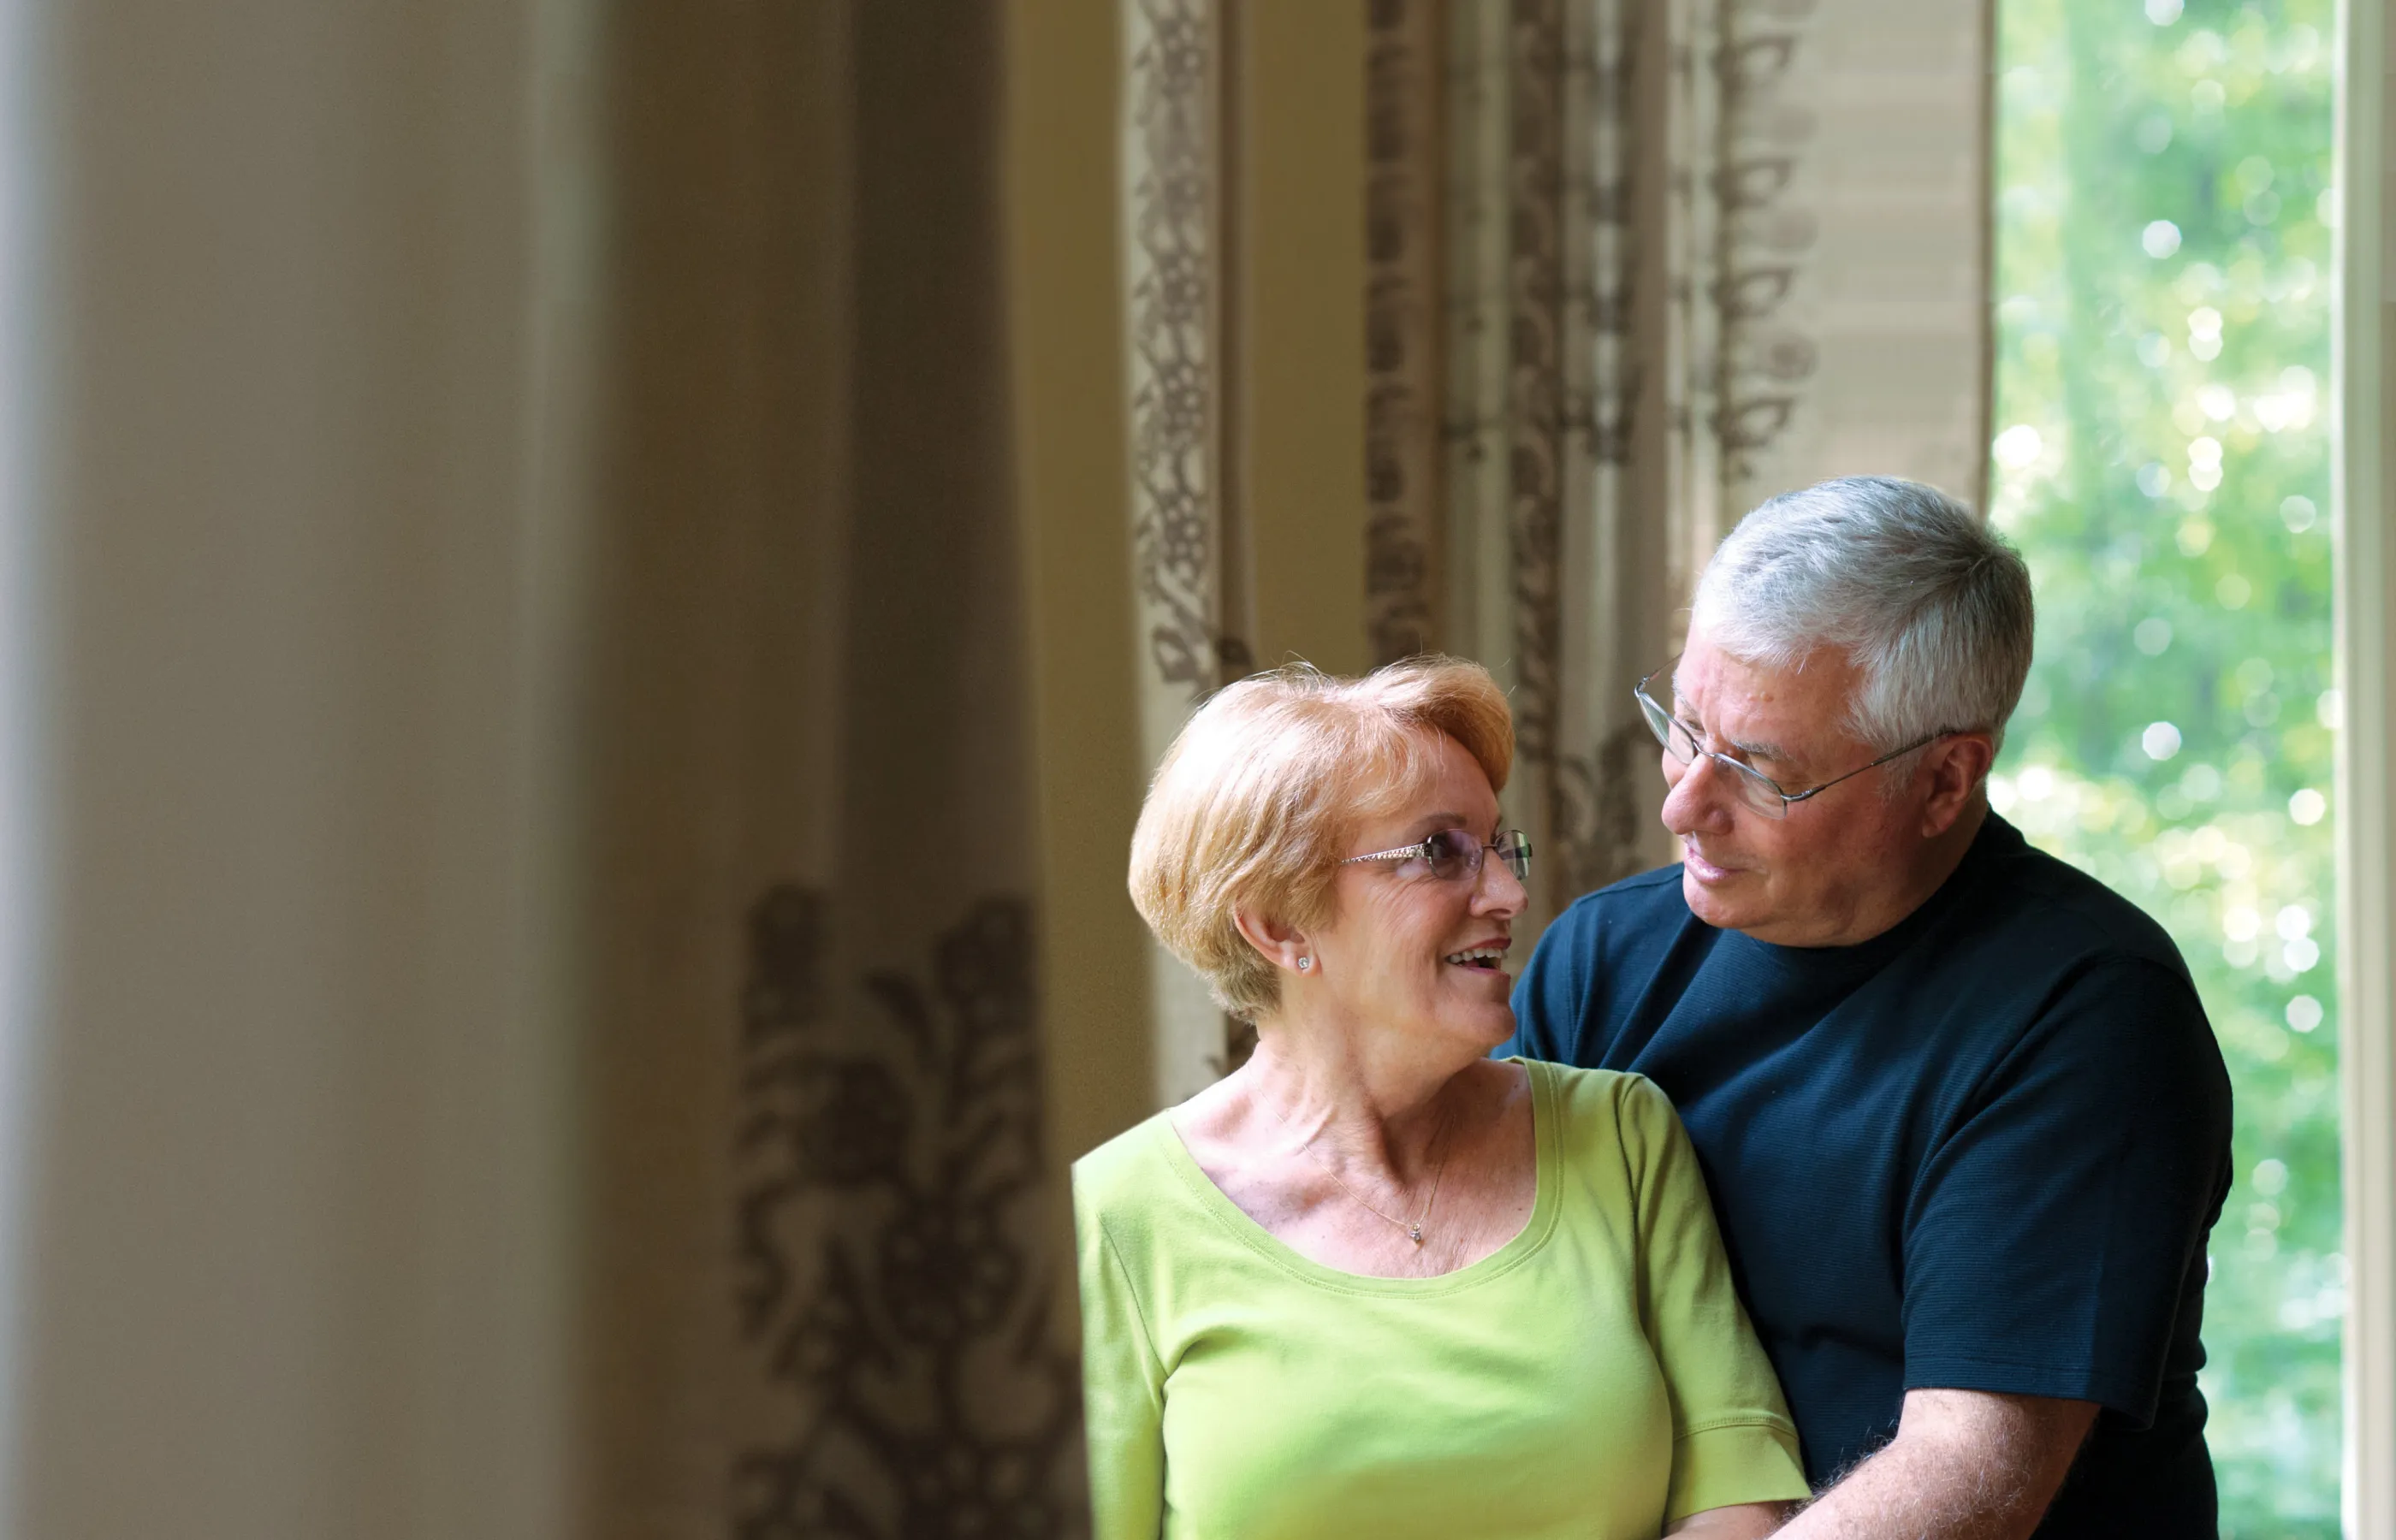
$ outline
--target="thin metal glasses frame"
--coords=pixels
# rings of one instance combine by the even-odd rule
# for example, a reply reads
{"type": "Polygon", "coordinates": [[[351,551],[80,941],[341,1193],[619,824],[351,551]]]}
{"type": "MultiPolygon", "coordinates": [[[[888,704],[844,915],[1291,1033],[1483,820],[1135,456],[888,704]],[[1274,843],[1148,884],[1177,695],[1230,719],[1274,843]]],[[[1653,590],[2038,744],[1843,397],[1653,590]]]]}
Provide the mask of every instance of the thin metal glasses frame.
{"type": "Polygon", "coordinates": [[[1733,784],[1740,789],[1741,802],[1762,816],[1776,819],[1786,818],[1790,806],[1812,798],[1832,787],[1929,745],[1957,730],[1941,730],[1885,754],[1855,770],[1801,791],[1790,792],[1745,763],[1723,753],[1701,747],[1695,729],[1668,711],[1650,696],[1648,686],[1655,678],[1675,666],[1668,663],[1639,681],[1632,693],[1653,735],[1677,763],[1691,764],[1697,755],[1710,759],[1737,773],[1733,784]],[[1682,742],[1674,742],[1675,729],[1682,742]]]}
{"type": "Polygon", "coordinates": [[[1518,829],[1500,830],[1490,843],[1476,842],[1466,830],[1452,829],[1438,830],[1415,845],[1344,858],[1339,864],[1422,858],[1438,880],[1452,880],[1478,875],[1485,859],[1485,852],[1495,850],[1518,881],[1527,881],[1532,850],[1527,837],[1518,829]],[[1455,870],[1441,871],[1443,844],[1448,859],[1456,863],[1455,870]]]}

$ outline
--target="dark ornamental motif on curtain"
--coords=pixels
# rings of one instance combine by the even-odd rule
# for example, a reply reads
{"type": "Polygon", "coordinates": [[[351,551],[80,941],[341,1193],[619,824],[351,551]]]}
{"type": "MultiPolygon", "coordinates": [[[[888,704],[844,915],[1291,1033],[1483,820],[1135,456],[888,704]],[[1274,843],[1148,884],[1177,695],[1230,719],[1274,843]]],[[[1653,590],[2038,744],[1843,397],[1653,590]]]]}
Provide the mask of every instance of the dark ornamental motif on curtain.
{"type": "Polygon", "coordinates": [[[1557,912],[1577,896],[1637,870],[1639,815],[1631,791],[1634,746],[1619,727],[1585,750],[1565,691],[1597,688],[1564,654],[1565,614],[1567,596],[1564,547],[1575,529],[1588,541],[1624,497],[1616,478],[1629,459],[1640,371],[1630,346],[1631,126],[1627,120],[1634,21],[1626,16],[1601,29],[1588,7],[1558,0],[1515,0],[1509,40],[1507,334],[1508,520],[1518,739],[1540,807],[1541,869],[1548,913],[1557,912]]]}
{"type": "Polygon", "coordinates": [[[1508,186],[1511,244],[1507,278],[1509,357],[1507,416],[1509,430],[1508,511],[1517,676],[1513,705],[1520,753],[1536,765],[1551,765],[1556,755],[1562,600],[1558,562],[1564,495],[1565,300],[1564,176],[1565,40],[1563,0],[1515,0],[1512,23],[1508,186]]]}
{"type": "Polygon", "coordinates": [[[1555,832],[1539,855],[1552,911],[1559,911],[1581,895],[1607,885],[1642,869],[1638,840],[1655,812],[1635,792],[1637,771],[1655,758],[1655,740],[1644,724],[1623,724],[1607,733],[1595,756],[1562,755],[1557,760],[1548,798],[1555,832]]]}
{"type": "MultiPolygon", "coordinates": [[[[1753,480],[1762,459],[1790,425],[1804,382],[1815,373],[1818,348],[1786,315],[1787,305],[1818,229],[1813,212],[1792,206],[1789,194],[1816,125],[1811,114],[1781,93],[1795,73],[1814,0],[1724,0],[1724,23],[1710,60],[1720,91],[1720,153],[1706,180],[1720,218],[1721,260],[1708,297],[1719,317],[1720,354],[1716,403],[1707,424],[1723,451],[1724,478],[1734,485],[1753,480]]],[[[1733,521],[1746,510],[1726,510],[1733,521]]]]}
{"type": "Polygon", "coordinates": [[[1372,0],[1367,11],[1366,367],[1367,625],[1375,661],[1379,664],[1438,648],[1441,630],[1436,587],[1440,506],[1439,297],[1438,286],[1439,49],[1436,31],[1445,12],[1434,0],[1372,0]]]}
{"type": "MultiPolygon", "coordinates": [[[[1238,511],[1238,487],[1225,443],[1234,419],[1223,362],[1231,300],[1222,217],[1231,201],[1223,121],[1227,119],[1223,0],[1121,0],[1125,48],[1124,191],[1133,538],[1137,617],[1145,651],[1139,683],[1143,753],[1152,763],[1207,694],[1256,670],[1247,640],[1247,575],[1238,511]]],[[[1244,1061],[1253,1040],[1214,1010],[1195,978],[1166,963],[1151,982],[1161,1080],[1174,1101],[1195,1091],[1205,1077],[1244,1061]]]]}
{"type": "Polygon", "coordinates": [[[1125,10],[1129,48],[1128,281],[1134,540],[1141,617],[1155,681],[1185,692],[1191,701],[1252,670],[1249,648],[1227,622],[1223,484],[1218,445],[1225,406],[1216,363],[1219,279],[1214,226],[1217,120],[1216,19],[1209,0],[1129,0],[1125,10]]]}
{"type": "Polygon", "coordinates": [[[1449,314],[1447,560],[1482,609],[1444,639],[1511,676],[1524,772],[1523,796],[1542,856],[1535,923],[1579,893],[1630,873],[1654,858],[1645,740],[1627,700],[1627,683],[1671,653],[1696,573],[1726,524],[1752,499],[1760,465],[1785,439],[1818,353],[1792,303],[1817,223],[1796,201],[1816,126],[1796,79],[1817,0],[1511,0],[1503,7],[1457,7],[1445,90],[1458,183],[1446,192],[1449,314]]]}
{"type": "Polygon", "coordinates": [[[1650,371],[1635,348],[1633,298],[1643,243],[1636,200],[1642,189],[1640,153],[1652,137],[1632,113],[1637,61],[1651,11],[1634,5],[1602,14],[1582,43],[1568,46],[1565,90],[1569,101],[1564,131],[1578,141],[1588,161],[1586,169],[1574,177],[1568,205],[1586,246],[1580,272],[1568,284],[1585,380],[1576,391],[1587,410],[1572,414],[1568,426],[1581,440],[1592,471],[1592,500],[1619,502],[1624,496],[1617,476],[1631,462],[1640,391],[1650,371]]]}
{"type": "Polygon", "coordinates": [[[738,1135],[738,1300],[742,1352],[787,1414],[788,1438],[739,1451],[732,1476],[735,1540],[836,1536],[848,1540],[1056,1540],[1082,1533],[1078,1367],[1048,1337],[1049,1279],[1035,1269],[1030,1241],[1040,1233],[1040,1074],[1034,1019],[1030,909],[1018,898],[987,898],[936,940],[928,977],[883,971],[863,981],[883,1019],[863,1049],[832,1031],[824,899],[789,885],[768,891],[752,909],[742,1014],[738,1135]]]}

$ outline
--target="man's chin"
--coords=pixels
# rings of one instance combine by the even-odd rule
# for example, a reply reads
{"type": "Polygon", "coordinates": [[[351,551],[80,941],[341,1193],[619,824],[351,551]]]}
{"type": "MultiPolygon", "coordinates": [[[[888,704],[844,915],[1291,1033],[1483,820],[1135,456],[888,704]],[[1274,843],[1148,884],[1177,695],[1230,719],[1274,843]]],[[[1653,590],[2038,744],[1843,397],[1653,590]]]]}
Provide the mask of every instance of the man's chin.
{"type": "Polygon", "coordinates": [[[1684,901],[1694,916],[1717,929],[1738,929],[1752,906],[1741,901],[1736,891],[1746,885],[1743,873],[1728,873],[1723,878],[1711,881],[1701,880],[1695,870],[1684,864],[1683,881],[1684,901]]]}

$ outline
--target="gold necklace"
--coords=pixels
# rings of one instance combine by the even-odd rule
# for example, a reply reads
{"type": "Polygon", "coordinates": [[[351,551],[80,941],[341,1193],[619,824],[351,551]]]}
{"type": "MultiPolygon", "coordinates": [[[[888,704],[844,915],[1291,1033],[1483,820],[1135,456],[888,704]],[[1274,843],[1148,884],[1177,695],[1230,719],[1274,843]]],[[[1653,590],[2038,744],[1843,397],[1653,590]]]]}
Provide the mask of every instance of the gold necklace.
{"type": "MultiPolygon", "coordinates": [[[[1452,1116],[1452,1107],[1434,1135],[1433,1143],[1441,1149],[1430,1193],[1418,1216],[1411,1223],[1393,1217],[1368,1201],[1340,1177],[1337,1171],[1312,1152],[1312,1135],[1301,1142],[1301,1152],[1357,1204],[1382,1220],[1405,1233],[1411,1241],[1419,1247],[1424,1241],[1424,1224],[1431,1213],[1449,1152],[1444,1142],[1452,1116]]],[[[1296,1132],[1285,1117],[1269,1105],[1268,1109],[1289,1131],[1296,1132]]]]}

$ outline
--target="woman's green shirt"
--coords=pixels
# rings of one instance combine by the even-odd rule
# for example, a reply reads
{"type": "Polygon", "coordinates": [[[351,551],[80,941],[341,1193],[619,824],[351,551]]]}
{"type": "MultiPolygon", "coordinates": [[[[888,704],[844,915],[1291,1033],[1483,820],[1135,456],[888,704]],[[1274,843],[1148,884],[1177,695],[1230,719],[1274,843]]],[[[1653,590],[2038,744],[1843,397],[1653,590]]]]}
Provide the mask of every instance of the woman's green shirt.
{"type": "Polygon", "coordinates": [[[1694,1153],[1663,1094],[1642,1077],[1531,1062],[1537,1195],[1525,1228],[1488,1257],[1437,1279],[1382,1279],[1344,1273],[1303,1258],[1242,1213],[1200,1170],[1164,1113],[1085,1156],[1073,1171],[1096,1539],[1319,1540],[1328,1535],[1648,1538],[1692,1511],[1806,1495],[1795,1432],[1735,1291],[1694,1153]]]}

